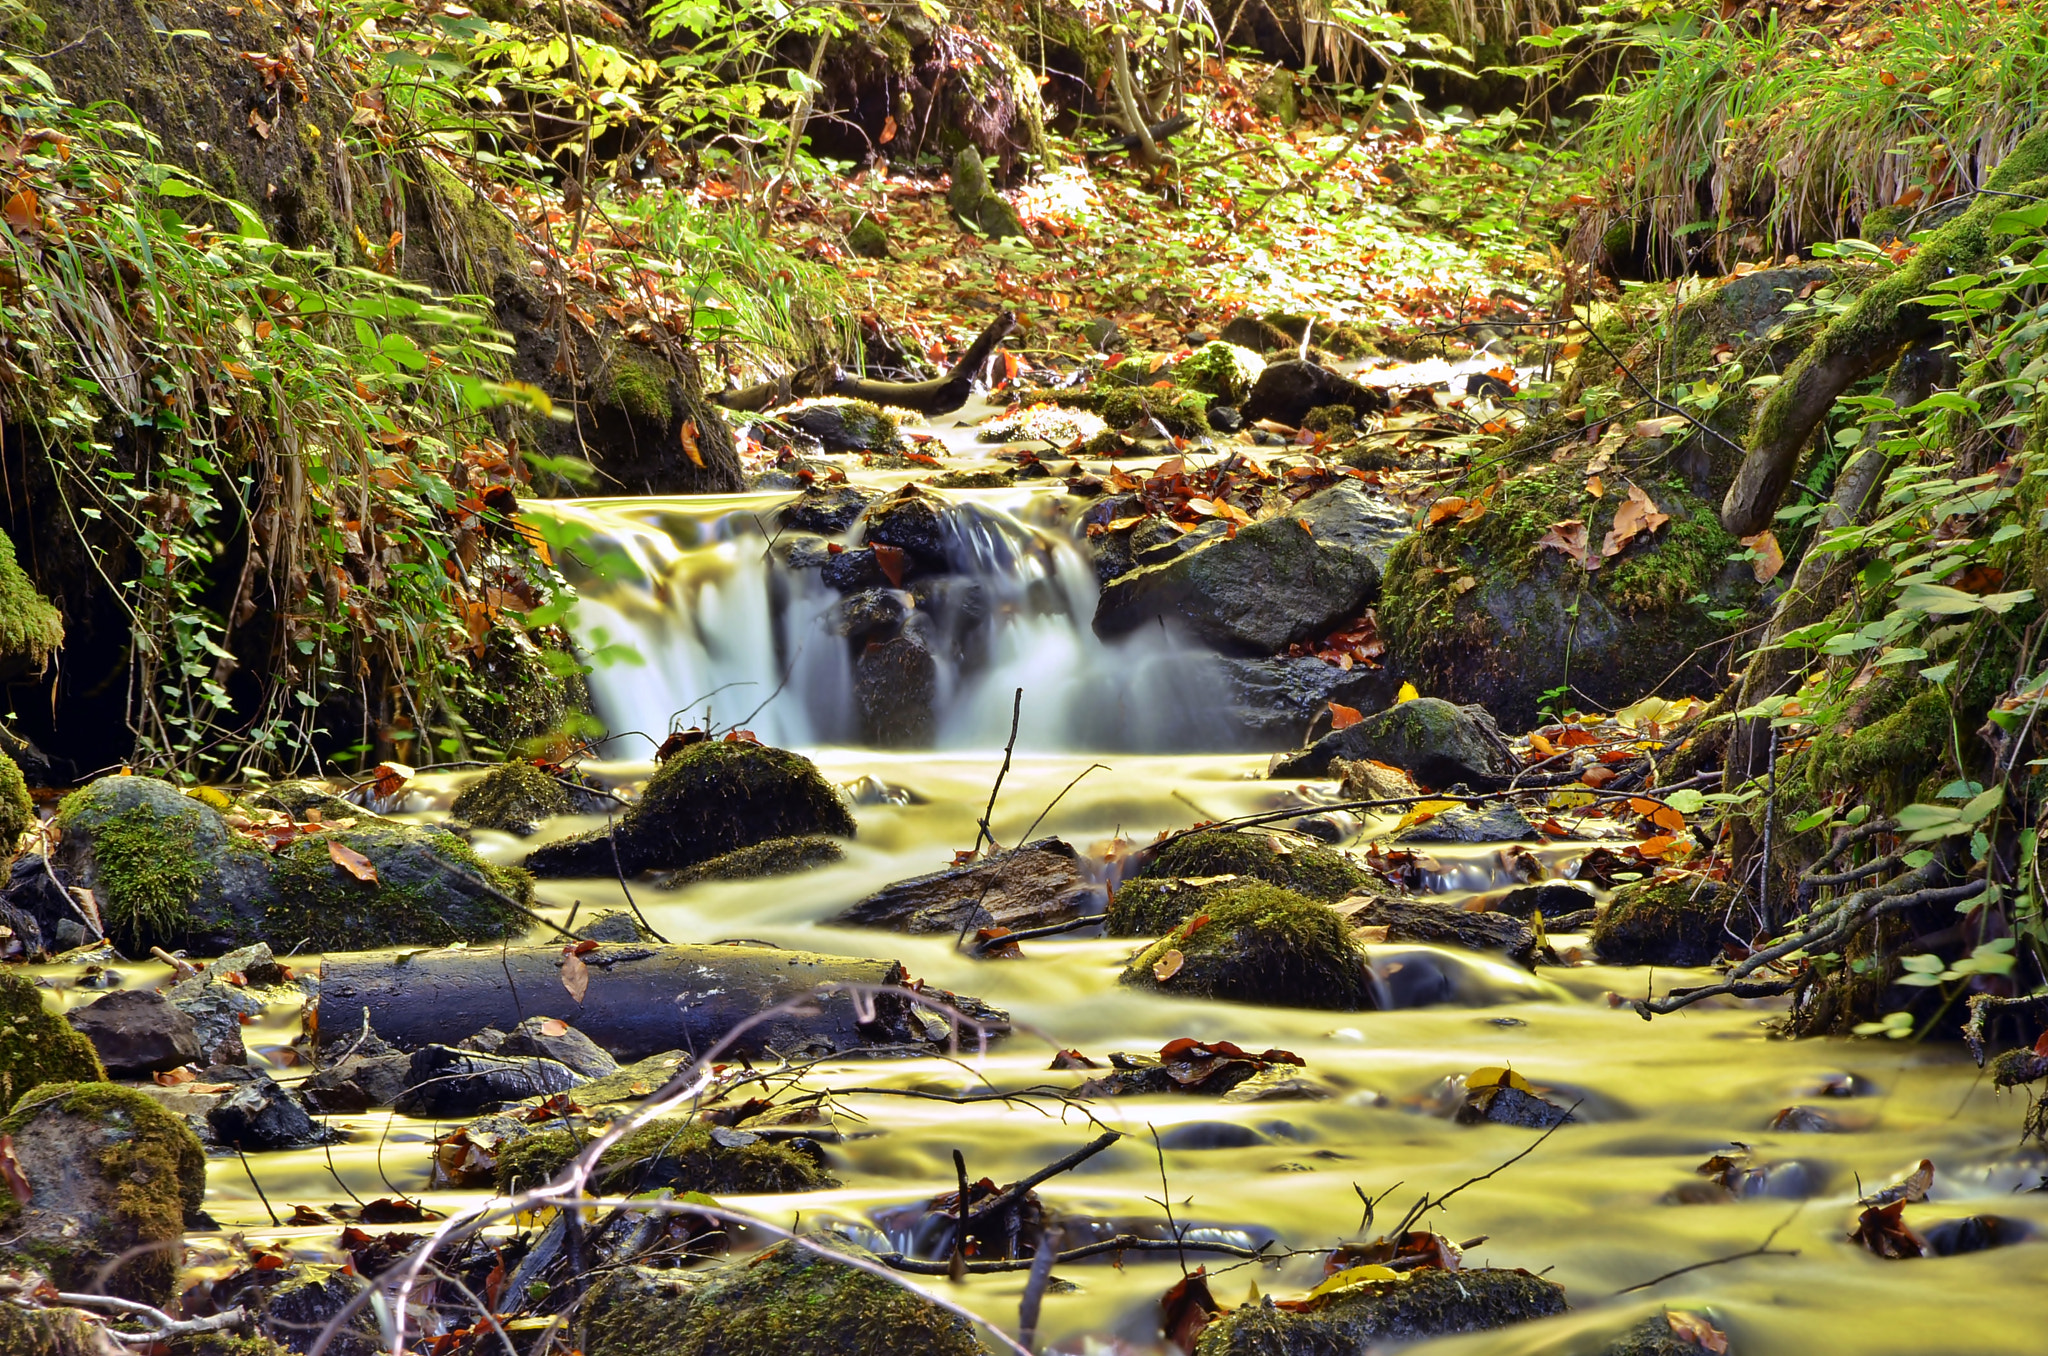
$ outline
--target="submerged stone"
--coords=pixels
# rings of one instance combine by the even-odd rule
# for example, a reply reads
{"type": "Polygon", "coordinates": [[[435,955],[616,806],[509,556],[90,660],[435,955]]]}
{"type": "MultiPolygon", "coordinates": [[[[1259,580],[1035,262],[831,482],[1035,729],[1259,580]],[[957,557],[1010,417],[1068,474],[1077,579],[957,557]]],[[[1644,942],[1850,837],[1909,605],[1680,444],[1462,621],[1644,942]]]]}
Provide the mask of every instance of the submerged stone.
{"type": "Polygon", "coordinates": [[[706,881],[755,879],[794,874],[843,861],[846,853],[838,840],[819,836],[798,836],[771,840],[723,854],[701,864],[658,875],[653,883],[662,888],[677,888],[706,881]]]}
{"type": "Polygon", "coordinates": [[[1492,1329],[1566,1312],[1563,1286],[1519,1270],[1487,1268],[1452,1271],[1432,1267],[1419,1269],[1396,1280],[1365,1282],[1330,1294],[1317,1307],[1301,1312],[1280,1309],[1267,1297],[1239,1309],[1203,1329],[1194,1356],[1353,1356],[1427,1338],[1492,1329]]]}
{"type": "Polygon", "coordinates": [[[452,803],[450,813],[456,818],[478,827],[526,836],[534,832],[540,820],[572,811],[571,795],[558,779],[528,762],[513,762],[491,770],[465,787],[452,803]]]}
{"type": "Polygon", "coordinates": [[[1500,913],[1467,911],[1457,906],[1394,898],[1375,898],[1339,907],[1357,926],[1384,929],[1380,941],[1459,947],[1475,951],[1501,954],[1519,966],[1534,969],[1537,943],[1531,926],[1522,920],[1500,913]]]}

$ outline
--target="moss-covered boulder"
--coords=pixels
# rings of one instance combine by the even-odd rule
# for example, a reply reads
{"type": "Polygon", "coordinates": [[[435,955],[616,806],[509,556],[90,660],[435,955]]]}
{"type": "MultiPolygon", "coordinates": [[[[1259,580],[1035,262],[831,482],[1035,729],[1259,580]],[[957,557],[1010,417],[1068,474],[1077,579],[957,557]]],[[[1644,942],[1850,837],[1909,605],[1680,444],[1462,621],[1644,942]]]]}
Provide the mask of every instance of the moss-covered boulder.
{"type": "Polygon", "coordinates": [[[993,189],[980,152],[970,145],[961,149],[954,159],[947,201],[958,222],[994,239],[1029,237],[1015,206],[993,189]]]}
{"type": "Polygon", "coordinates": [[[724,854],[695,866],[662,874],[655,883],[664,888],[676,888],[705,881],[757,879],[799,873],[844,861],[845,850],[838,840],[820,836],[798,836],[773,839],[724,854]]]}
{"type": "Polygon", "coordinates": [[[1200,913],[1224,893],[1253,882],[1254,877],[1232,874],[1194,879],[1137,877],[1120,883],[1108,904],[1103,929],[1108,936],[1158,936],[1172,931],[1188,919],[1200,913]]]}
{"type": "Polygon", "coordinates": [[[1489,1268],[1454,1271],[1424,1267],[1395,1280],[1367,1281],[1335,1291],[1304,1310],[1280,1309],[1268,1298],[1246,1305],[1207,1327],[1196,1343],[1195,1356],[1327,1356],[1364,1352],[1440,1336],[1493,1329],[1566,1312],[1563,1286],[1520,1270],[1489,1268]]]}
{"type": "Polygon", "coordinates": [[[494,940],[524,931],[532,882],[523,872],[486,865],[455,836],[365,816],[351,828],[310,835],[273,854],[234,829],[214,806],[151,777],[121,776],[94,782],[65,799],[56,818],[63,835],[53,863],[70,883],[94,890],[110,938],[134,955],[156,945],[214,955],[275,938],[317,950],[360,950],[384,946],[494,940]]]}
{"type": "MultiPolygon", "coordinates": [[[[601,1157],[593,1180],[607,1195],[666,1189],[719,1195],[793,1192],[824,1189],[839,1185],[813,1156],[783,1139],[768,1139],[743,1130],[720,1129],[715,1138],[712,1127],[679,1119],[659,1119],[622,1137],[601,1157]]],[[[509,1191],[546,1182],[571,1161],[590,1141],[558,1127],[528,1134],[499,1147],[495,1176],[499,1189],[509,1191]]]]}
{"type": "Polygon", "coordinates": [[[45,1083],[101,1082],[107,1077],[91,1041],[43,1006],[36,986],[26,976],[0,970],[0,1106],[10,1106],[30,1089],[45,1083]]]}
{"type": "Polygon", "coordinates": [[[572,811],[571,795],[558,779],[529,762],[513,762],[491,770],[465,787],[452,803],[449,813],[471,825],[526,836],[534,832],[541,820],[572,811]]]}
{"type": "Polygon", "coordinates": [[[0,531],[0,678],[13,679],[40,673],[64,642],[64,622],[58,608],[36,590],[34,583],[18,563],[12,539],[0,531]]]}
{"type": "Polygon", "coordinates": [[[1728,904],[1721,885],[1701,875],[1680,874],[1622,886],[1592,928],[1591,938],[1600,960],[1613,965],[1698,966],[1709,964],[1720,955],[1727,939],[1724,929],[1728,904]]]}
{"type": "Polygon", "coordinates": [[[0,752],[0,860],[10,858],[21,835],[37,824],[38,819],[22,773],[13,759],[0,752]]]}
{"type": "Polygon", "coordinates": [[[1427,697],[1401,702],[1321,738],[1306,750],[1277,759],[1270,774],[1277,778],[1328,776],[1337,762],[1368,760],[1399,768],[1423,786],[1440,789],[1461,783],[1479,790],[1512,775],[1515,766],[1499,728],[1484,707],[1459,706],[1439,698],[1427,697]]]}
{"type": "Polygon", "coordinates": [[[1240,875],[1283,887],[1314,899],[1329,901],[1342,899],[1370,881],[1371,877],[1342,854],[1303,835],[1254,829],[1249,831],[1207,830],[1180,837],[1160,848],[1143,867],[1139,875],[1150,879],[1203,878],[1240,875]]]}
{"type": "Polygon", "coordinates": [[[1125,360],[1112,369],[1112,375],[1133,385],[1149,385],[1163,377],[1178,387],[1205,394],[1224,404],[1237,405],[1243,401],[1267,365],[1259,354],[1236,344],[1219,340],[1207,343],[1181,359],[1154,372],[1154,359],[1137,357],[1125,360]]]}
{"type": "Polygon", "coordinates": [[[139,1092],[103,1082],[51,1083],[28,1091],[0,1121],[0,1133],[11,1136],[20,1171],[32,1191],[26,1204],[0,1194],[0,1258],[43,1269],[63,1291],[98,1291],[161,1306],[169,1299],[182,1254],[181,1239],[187,1216],[200,1210],[205,1190],[205,1157],[202,1145],[184,1120],[139,1092]]]}
{"type": "Polygon", "coordinates": [[[772,839],[817,835],[853,837],[856,825],[844,801],[808,759],[791,752],[742,741],[708,741],[689,746],[663,763],[612,830],[583,835],[539,848],[526,859],[526,868],[541,876],[581,876],[684,868],[772,839]]]}
{"type": "Polygon", "coordinates": [[[896,416],[870,402],[854,399],[828,397],[807,401],[780,414],[780,419],[818,439],[827,452],[880,451],[894,447],[899,439],[899,422],[896,416]]]}
{"type": "MultiPolygon", "coordinates": [[[[1058,403],[1097,414],[1110,430],[1131,430],[1137,437],[1156,436],[1148,427],[1152,422],[1174,436],[1197,437],[1212,430],[1206,412],[1215,399],[1206,393],[1168,383],[1136,385],[1111,377],[1084,391],[1059,393],[1058,403]]],[[[1099,450],[1092,441],[1088,450],[1101,455],[1113,455],[1113,451],[1099,450]]]]}
{"type": "MultiPolygon", "coordinates": [[[[623,1268],[600,1282],[588,1297],[587,1356],[908,1356],[980,1356],[984,1350],[969,1323],[910,1288],[858,1268],[798,1242],[784,1241],[755,1256],[688,1271],[623,1268]]],[[[817,1239],[812,1242],[855,1256],[867,1256],[849,1244],[817,1239]]]]}
{"type": "Polygon", "coordinates": [[[0,1350],[12,1356],[116,1356],[125,1349],[108,1335],[99,1315],[89,1315],[86,1311],[66,1308],[30,1309],[5,1304],[0,1306],[0,1350]]]}
{"type": "Polygon", "coordinates": [[[1354,944],[1348,923],[1326,905],[1288,890],[1259,883],[1217,895],[1203,910],[1138,954],[1120,975],[1120,983],[1169,994],[1314,1009],[1359,1010],[1374,1006],[1364,953],[1354,944]]]}
{"type": "Polygon", "coordinates": [[[1148,565],[1117,576],[1102,591],[1092,625],[1105,639],[1165,623],[1231,655],[1270,655],[1294,643],[1322,636],[1340,623],[1354,619],[1377,594],[1385,561],[1409,531],[1408,514],[1356,481],[1347,480],[1313,494],[1287,512],[1212,539],[1156,565],[1148,565]]]}

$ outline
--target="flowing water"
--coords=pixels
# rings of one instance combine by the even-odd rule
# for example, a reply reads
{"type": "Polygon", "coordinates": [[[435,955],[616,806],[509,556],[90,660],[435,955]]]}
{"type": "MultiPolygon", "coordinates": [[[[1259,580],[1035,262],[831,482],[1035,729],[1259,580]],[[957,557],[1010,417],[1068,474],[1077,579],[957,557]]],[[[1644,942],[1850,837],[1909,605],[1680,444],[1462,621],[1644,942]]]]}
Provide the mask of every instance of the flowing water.
{"type": "MultiPolygon", "coordinates": [[[[611,726],[659,734],[675,711],[712,693],[717,723],[735,722],[787,679],[785,691],[747,719],[765,740],[803,748],[837,784],[862,783],[858,836],[842,863],[795,878],[633,891],[653,925],[676,942],[748,937],[806,950],[899,957],[914,974],[1009,1009],[1017,1033],[959,1061],[833,1062],[817,1084],[949,1091],[1075,1084],[1084,1075],[1046,1071],[1056,1049],[1150,1051],[1181,1035],[1294,1050],[1336,1097],[1230,1106],[1198,1096],[1096,1100],[1089,1110],[1129,1139],[1039,1190],[1056,1212],[1128,1229],[1163,1229],[1162,1197],[1197,1236],[1313,1249],[1357,1235],[1361,1192],[1384,1198],[1382,1229],[1415,1198],[1484,1174],[1531,1145],[1534,1131],[1457,1124],[1431,1109],[1446,1078],[1507,1064],[1581,1113],[1519,1162],[1462,1192],[1433,1223],[1454,1240],[1485,1236],[1467,1262],[1541,1270],[1566,1286],[1575,1311],[1562,1319],[1426,1344],[1430,1353],[1584,1352],[1661,1306],[1708,1309],[1742,1356],[2038,1353],[2048,1348],[2035,1315],[2048,1249],[2032,1245],[1919,1261],[1879,1261],[1846,1238],[1860,1190],[1889,1183],[1924,1156],[1938,1167],[1932,1199],[1906,1211],[1911,1224],[1989,1212],[2048,1226],[2044,1155],[2017,1147],[2023,1102],[1995,1094],[1959,1050],[1943,1044],[1770,1040],[1764,1005],[1703,1006],[1647,1024],[1613,1000],[1698,981],[1698,974],[1584,966],[1526,972],[1469,955],[1417,947],[1372,947],[1375,966],[1441,969],[1452,1001],[1408,1010],[1341,1014],[1172,999],[1115,983],[1128,941],[1031,940],[1022,960],[973,961],[944,939],[836,929],[820,922],[882,884],[939,867],[969,843],[1000,759],[1013,688],[1028,689],[1020,745],[992,822],[1000,840],[1015,841],[1032,821],[1082,847],[1236,814],[1310,804],[1331,787],[1264,781],[1264,757],[1159,748],[1205,700],[1200,664],[1159,636],[1109,651],[1087,632],[1094,585],[1049,493],[990,492],[973,497],[988,526],[985,575],[1005,600],[988,669],[949,677],[939,750],[899,754],[847,747],[843,644],[822,629],[827,599],[775,575],[766,494],[723,501],[594,501],[564,507],[641,561],[643,582],[595,589],[581,624],[635,644],[648,664],[600,671],[595,692],[611,726]],[[1763,1162],[1806,1164],[1810,1198],[1677,1204],[1697,1165],[1737,1141],[1763,1162]],[[1773,1114],[1792,1104],[1822,1109],[1835,1133],[1771,1132],[1773,1114]],[[1761,1244],[1786,1252],[1715,1265],[1618,1298],[1623,1288],[1761,1244]],[[1092,762],[1104,763],[1048,810],[1058,792],[1092,762]]],[[[848,1093],[830,1154],[839,1189],[740,1202],[775,1223],[836,1221],[882,1247],[887,1213],[952,1189],[955,1147],[974,1175],[1009,1181],[1089,1141],[1098,1129],[1057,1102],[948,1104],[848,1093]]],[[[1062,1268],[1076,1288],[1047,1296],[1042,1335],[1061,1352],[1157,1351],[1157,1299],[1180,1273],[1168,1254],[1062,1268]]],[[[416,1192],[443,1210],[483,1198],[429,1187],[426,1122],[380,1115],[337,1118],[356,1138],[333,1152],[332,1169],[360,1197],[416,1192]]],[[[334,1246],[336,1227],[273,1228],[240,1160],[214,1159],[208,1208],[224,1227],[317,1255],[334,1246]]],[[[1214,1294],[1225,1303],[1304,1289],[1320,1277],[1317,1258],[1251,1265],[1208,1258],[1214,1294]]],[[[340,1200],[326,1157],[313,1151],[250,1160],[273,1205],[340,1200]]],[[[930,1283],[1012,1330],[1024,1278],[1018,1273],[930,1283]]],[[[625,904],[617,881],[543,882],[553,916],[625,904]]],[[[1492,884],[1488,849],[1468,849],[1444,882],[1467,891],[1492,884]]],[[[423,778],[407,810],[433,818],[460,781],[423,778]]],[[[619,760],[591,771],[628,788],[652,765],[619,760]]],[[[480,832],[480,851],[514,861],[530,844],[480,832]]],[[[278,1012],[249,1045],[287,1038],[297,1016],[278,1012]]]]}

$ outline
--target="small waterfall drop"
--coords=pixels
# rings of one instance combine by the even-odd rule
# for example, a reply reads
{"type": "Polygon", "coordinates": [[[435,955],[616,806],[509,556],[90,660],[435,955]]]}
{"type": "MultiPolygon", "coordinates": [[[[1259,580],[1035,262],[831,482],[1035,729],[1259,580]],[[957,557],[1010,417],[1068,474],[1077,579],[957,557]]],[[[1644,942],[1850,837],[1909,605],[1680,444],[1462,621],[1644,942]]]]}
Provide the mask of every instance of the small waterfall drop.
{"type": "MultiPolygon", "coordinates": [[[[745,726],[768,743],[796,747],[871,744],[856,664],[859,620],[821,576],[818,540],[778,530],[786,491],[722,496],[549,501],[529,506],[583,539],[560,563],[582,598],[572,621],[579,645],[600,657],[589,679],[596,710],[615,737],[635,730],[658,742],[673,725],[745,726]],[[601,656],[616,645],[630,648],[640,662],[601,656]]],[[[928,742],[942,748],[1000,747],[1008,736],[1014,691],[1025,690],[1018,746],[1028,750],[1159,750],[1225,746],[1228,731],[1202,732],[1227,698],[1216,658],[1157,629],[1106,644],[1091,629],[1100,585],[1068,519],[1055,487],[933,495],[945,505],[947,572],[904,580],[905,587],[853,595],[870,606],[894,609],[936,661],[928,742]]],[[[627,738],[611,746],[608,757],[643,757],[647,747],[627,738]]],[[[832,546],[854,549],[862,539],[858,520],[832,546]]]]}

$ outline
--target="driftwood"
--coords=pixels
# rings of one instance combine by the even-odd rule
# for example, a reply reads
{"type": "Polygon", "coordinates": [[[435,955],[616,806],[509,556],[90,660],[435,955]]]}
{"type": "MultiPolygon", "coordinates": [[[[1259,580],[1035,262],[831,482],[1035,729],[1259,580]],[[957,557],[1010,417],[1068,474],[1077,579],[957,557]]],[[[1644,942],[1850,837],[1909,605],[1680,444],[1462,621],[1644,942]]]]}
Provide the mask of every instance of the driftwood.
{"type": "MultiPolygon", "coordinates": [[[[747,1020],[826,983],[899,989],[906,973],[896,961],[839,957],[753,945],[624,945],[604,945],[579,956],[588,982],[579,1002],[565,983],[565,951],[560,946],[386,951],[328,956],[322,968],[320,1006],[329,1041],[347,1042],[366,1021],[380,1038],[404,1050],[454,1044],[489,1026],[508,1031],[531,1016],[564,1020],[623,1062],[670,1050],[706,1051],[747,1020]]],[[[867,991],[826,994],[751,1026],[727,1048],[735,1056],[805,1056],[931,1040],[946,1024],[906,1000],[867,991]]],[[[956,999],[963,1011],[1000,1023],[1004,1015],[969,999],[956,999]]]]}
{"type": "Polygon", "coordinates": [[[1017,326],[1015,313],[1007,310],[997,314],[946,376],[920,382],[875,381],[844,373],[834,365],[715,395],[712,399],[728,409],[759,412],[801,397],[838,396],[906,409],[925,415],[947,414],[967,403],[974,379],[1002,341],[1017,326]]]}

